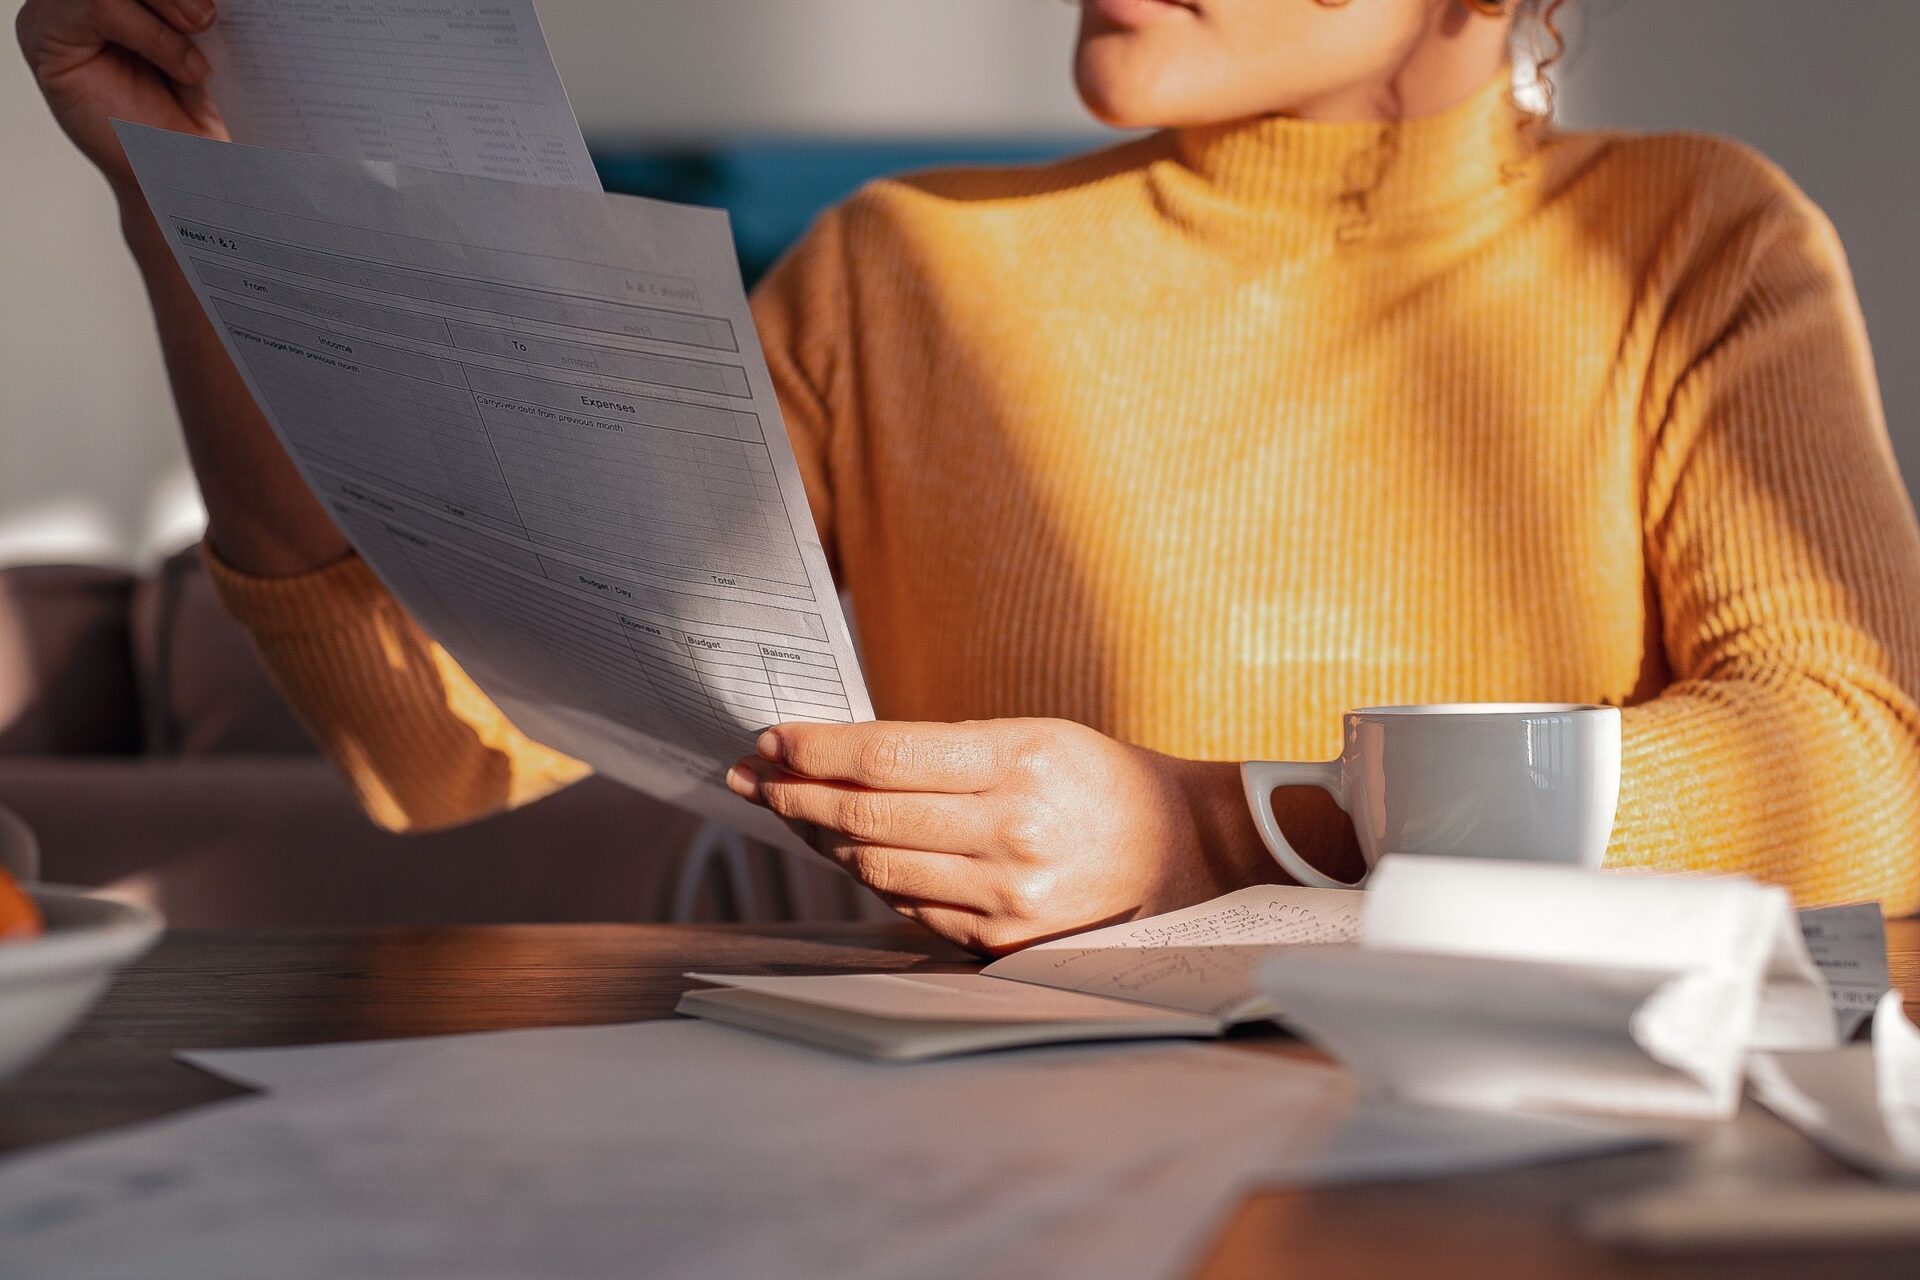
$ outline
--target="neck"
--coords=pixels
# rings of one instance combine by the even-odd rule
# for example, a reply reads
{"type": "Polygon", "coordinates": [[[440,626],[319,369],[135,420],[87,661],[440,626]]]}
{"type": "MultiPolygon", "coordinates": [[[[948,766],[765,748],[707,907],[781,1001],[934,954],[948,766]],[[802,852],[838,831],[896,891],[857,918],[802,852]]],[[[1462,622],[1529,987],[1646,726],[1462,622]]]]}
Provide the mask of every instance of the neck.
{"type": "Polygon", "coordinates": [[[1442,112],[1394,118],[1391,124],[1368,119],[1340,121],[1273,116],[1174,131],[1169,136],[1174,169],[1159,173],[1167,199],[1185,191],[1201,204],[1220,203],[1266,215],[1291,214],[1336,227],[1355,220],[1377,230],[1424,222],[1467,201],[1485,199],[1505,191],[1522,198],[1525,184],[1504,180],[1526,156],[1530,144],[1521,127],[1525,118],[1510,98],[1510,71],[1502,64],[1478,88],[1442,112]]]}
{"type": "Polygon", "coordinates": [[[1301,120],[1335,122],[1387,122],[1441,114],[1467,101],[1507,63],[1513,19],[1496,19],[1474,14],[1457,2],[1436,6],[1427,24],[1409,42],[1401,54],[1376,76],[1346,85],[1272,113],[1301,120]]]}

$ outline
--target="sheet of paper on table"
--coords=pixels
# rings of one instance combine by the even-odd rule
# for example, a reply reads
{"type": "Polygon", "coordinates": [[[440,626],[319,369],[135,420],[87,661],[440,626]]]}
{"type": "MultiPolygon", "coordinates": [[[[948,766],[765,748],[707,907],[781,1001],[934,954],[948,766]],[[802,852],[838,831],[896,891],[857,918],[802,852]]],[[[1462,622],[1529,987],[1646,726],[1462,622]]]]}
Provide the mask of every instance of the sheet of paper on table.
{"type": "MultiPolygon", "coordinates": [[[[1661,1186],[1602,1198],[1582,1206],[1573,1225],[1581,1235],[1602,1246],[1646,1256],[1727,1253],[1749,1260],[1779,1251],[1910,1249],[1920,1244],[1920,1190],[1879,1186],[1856,1179],[1755,1186],[1743,1181],[1710,1182],[1698,1187],[1661,1186]]],[[[1808,1275],[1821,1274],[1818,1267],[1803,1268],[1808,1275]]]]}
{"type": "Polygon", "coordinates": [[[120,123],[118,131],[146,195],[223,343],[303,473],[376,574],[524,732],[621,780],[778,844],[801,847],[785,824],[719,785],[724,770],[770,722],[868,720],[872,710],[747,306],[724,213],[658,202],[230,145],[120,123]]]}
{"type": "Polygon", "coordinates": [[[1262,979],[1290,1024],[1321,1044],[1371,1084],[1405,1097],[1451,1105],[1693,1117],[1730,1115],[1739,1102],[1746,1058],[1753,1049],[1822,1049],[1836,1042],[1834,1012],[1784,891],[1735,877],[1662,877],[1597,873],[1547,864],[1398,856],[1383,859],[1367,890],[1360,947],[1292,952],[1267,962],[1262,979]]]}
{"type": "Polygon", "coordinates": [[[429,6],[395,0],[326,0],[322,3],[275,0],[220,0],[217,22],[197,40],[214,69],[210,85],[234,142],[322,154],[350,160],[379,160],[452,172],[597,191],[601,185],[547,47],[532,0],[449,0],[429,6]]]}
{"type": "Polygon", "coordinates": [[[1519,1116],[1463,1125],[1426,1112],[1366,1110],[1337,1072],[1249,1051],[1178,1045],[1100,1046],[1030,1051],[902,1068],[863,1063],[715,1026],[677,1022],[187,1055],[221,1073],[277,1092],[0,1163],[0,1223],[9,1280],[153,1280],[155,1263],[198,1280],[256,1280],[267,1258],[276,1280],[537,1274],[554,1280],[625,1273],[642,1256],[651,1275],[937,1279],[964,1273],[1039,1280],[1171,1280],[1249,1184],[1442,1172],[1616,1150],[1645,1140],[1620,1128],[1519,1116]]]}
{"type": "Polygon", "coordinates": [[[678,1011],[872,1058],[916,1060],[962,1052],[1079,1040],[1219,1035],[1236,1023],[1266,1018],[1274,1012],[1253,977],[1261,961],[1287,947],[1346,943],[1358,932],[1359,892],[1259,885],[1208,903],[1031,947],[998,960],[979,974],[856,974],[769,976],[697,972],[687,975],[725,988],[689,991],[678,1011]]]}

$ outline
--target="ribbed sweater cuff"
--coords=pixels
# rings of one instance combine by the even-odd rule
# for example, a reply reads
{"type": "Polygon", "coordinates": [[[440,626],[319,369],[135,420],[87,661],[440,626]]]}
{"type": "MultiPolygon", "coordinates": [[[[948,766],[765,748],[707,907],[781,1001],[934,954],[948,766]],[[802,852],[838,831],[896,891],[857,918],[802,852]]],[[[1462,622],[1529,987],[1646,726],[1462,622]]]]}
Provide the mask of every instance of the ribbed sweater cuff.
{"type": "Polygon", "coordinates": [[[284,577],[261,577],[245,573],[226,563],[205,539],[200,546],[201,557],[217,594],[225,608],[251,632],[260,637],[301,635],[363,626],[371,610],[391,597],[361,557],[355,551],[320,569],[284,577]]]}

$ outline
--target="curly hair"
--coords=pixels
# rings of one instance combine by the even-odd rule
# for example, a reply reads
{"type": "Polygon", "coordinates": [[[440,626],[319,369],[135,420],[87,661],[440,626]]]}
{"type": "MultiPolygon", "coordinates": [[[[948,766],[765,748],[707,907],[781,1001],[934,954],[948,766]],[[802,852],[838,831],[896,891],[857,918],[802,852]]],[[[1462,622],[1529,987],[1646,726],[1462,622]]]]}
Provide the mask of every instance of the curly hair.
{"type": "Polygon", "coordinates": [[[1523,0],[1517,12],[1514,40],[1517,45],[1525,48],[1529,56],[1534,81],[1541,95],[1542,107],[1541,116],[1549,120],[1553,114],[1554,85],[1549,73],[1565,56],[1568,42],[1558,22],[1569,0],[1523,0]]]}
{"type": "MultiPolygon", "coordinates": [[[[1503,184],[1520,180],[1526,173],[1529,160],[1544,139],[1553,117],[1554,85],[1549,73],[1565,56],[1568,42],[1558,22],[1569,0],[1518,0],[1512,37],[1514,50],[1525,54],[1531,69],[1532,83],[1539,96],[1537,109],[1518,102],[1513,86],[1508,89],[1509,100],[1518,108],[1522,155],[1502,161],[1498,177],[1503,184]]],[[[1364,236],[1371,222],[1371,197],[1398,156],[1400,124],[1396,119],[1382,126],[1375,146],[1370,152],[1358,153],[1349,161],[1346,188],[1339,199],[1347,210],[1335,236],[1344,243],[1364,236]]]]}

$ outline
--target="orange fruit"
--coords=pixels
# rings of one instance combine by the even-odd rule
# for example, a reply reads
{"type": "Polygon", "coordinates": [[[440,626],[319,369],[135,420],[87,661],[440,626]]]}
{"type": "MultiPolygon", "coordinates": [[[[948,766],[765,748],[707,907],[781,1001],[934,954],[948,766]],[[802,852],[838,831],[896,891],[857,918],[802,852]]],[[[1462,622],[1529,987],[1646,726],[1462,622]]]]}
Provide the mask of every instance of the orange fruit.
{"type": "Polygon", "coordinates": [[[42,921],[37,907],[5,871],[0,869],[0,942],[36,936],[42,932],[42,921]]]}

